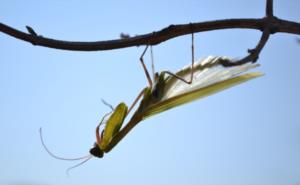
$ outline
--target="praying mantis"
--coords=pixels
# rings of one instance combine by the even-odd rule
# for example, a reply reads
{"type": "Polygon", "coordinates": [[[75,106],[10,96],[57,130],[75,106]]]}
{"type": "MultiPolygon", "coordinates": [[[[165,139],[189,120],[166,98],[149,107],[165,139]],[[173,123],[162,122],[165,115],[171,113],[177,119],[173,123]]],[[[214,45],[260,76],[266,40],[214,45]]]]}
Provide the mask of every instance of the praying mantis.
{"type": "MultiPolygon", "coordinates": [[[[164,71],[154,74],[153,80],[151,80],[149,73],[144,63],[143,58],[148,48],[147,45],[140,58],[141,63],[148,81],[149,85],[142,90],[128,110],[127,114],[123,114],[124,116],[123,120],[137,103],[139,99],[141,99],[138,107],[128,123],[121,129],[116,132],[110,134],[110,142],[103,147],[100,139],[100,146],[98,141],[94,148],[102,151],[106,153],[110,151],[113,147],[129,133],[131,129],[141,121],[149,117],[175,107],[195,100],[215,93],[263,75],[261,72],[253,72],[240,75],[242,73],[258,66],[256,63],[247,63],[240,66],[226,67],[222,65],[222,61],[231,59],[224,57],[208,57],[196,63],[194,61],[194,36],[192,33],[192,64],[180,70],[174,74],[168,71],[164,71]]],[[[101,138],[97,129],[96,130],[96,138],[101,138]]],[[[119,124],[117,128],[122,128],[119,124]]],[[[106,133],[106,127],[103,132],[106,133]]],[[[107,128],[111,127],[107,124],[107,128]]]]}
{"type": "MultiPolygon", "coordinates": [[[[76,158],[75,160],[86,159],[78,165],[69,168],[69,170],[82,164],[94,156],[95,157],[101,158],[119,143],[138,123],[147,118],[175,107],[215,93],[255,78],[264,75],[259,72],[252,72],[244,74],[240,74],[258,66],[256,63],[248,63],[238,66],[226,67],[222,65],[222,61],[227,60],[234,62],[233,60],[225,57],[208,57],[196,62],[194,60],[194,34],[192,34],[192,64],[182,69],[175,73],[168,71],[163,71],[159,73],[154,73],[152,80],[147,69],[143,58],[149,46],[147,45],[140,58],[140,60],[148,82],[148,86],[142,89],[142,90],[129,108],[127,106],[124,102],[119,103],[112,111],[105,124],[105,126],[102,132],[100,132],[100,127],[103,123],[104,117],[108,116],[108,114],[105,115],[100,123],[96,128],[96,141],[90,151],[90,155],[80,158],[76,158]],[[136,105],[139,101],[140,103],[126,125],[122,127],[123,122],[136,105]]],[[[46,147],[43,140],[41,131],[40,129],[42,143],[48,153],[54,157],[60,159],[65,159],[53,155],[46,147]]],[[[152,55],[152,47],[151,49],[151,57],[152,55]]],[[[152,59],[152,67],[153,65],[153,57],[152,59]]]]}

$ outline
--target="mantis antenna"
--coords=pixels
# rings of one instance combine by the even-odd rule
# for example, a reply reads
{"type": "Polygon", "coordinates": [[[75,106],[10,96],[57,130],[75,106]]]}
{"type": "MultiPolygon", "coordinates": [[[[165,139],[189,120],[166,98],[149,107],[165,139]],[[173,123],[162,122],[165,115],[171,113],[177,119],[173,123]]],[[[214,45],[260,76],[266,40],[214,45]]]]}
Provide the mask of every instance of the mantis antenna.
{"type": "Polygon", "coordinates": [[[44,141],[42,132],[42,128],[39,129],[39,130],[41,142],[44,148],[49,155],[54,158],[60,160],[74,161],[86,159],[90,157],[91,156],[90,154],[86,156],[75,158],[67,158],[58,156],[54,154],[49,150],[44,141]]]}
{"type": "Polygon", "coordinates": [[[63,160],[71,161],[84,160],[78,164],[75,165],[70,167],[66,170],[66,174],[69,176],[70,169],[71,170],[75,168],[80,166],[85,163],[93,157],[94,156],[90,154],[86,156],[75,158],[68,158],[60,157],[52,153],[47,147],[44,142],[43,136],[42,133],[42,128],[39,129],[40,134],[40,138],[43,146],[44,148],[50,156],[56,159],[63,160]]]}
{"type": "Polygon", "coordinates": [[[114,107],[103,99],[101,99],[102,103],[110,108],[111,108],[112,112],[114,109],[114,107]]]}
{"type": "MultiPolygon", "coordinates": [[[[94,155],[92,154],[87,155],[82,157],[72,158],[67,158],[58,156],[54,154],[49,150],[44,141],[42,130],[42,128],[39,129],[40,137],[40,138],[42,145],[48,154],[52,157],[59,160],[72,161],[83,160],[83,161],[73,166],[69,167],[66,171],[67,175],[69,175],[69,171],[75,168],[80,166],[90,160],[94,155]]],[[[96,131],[99,132],[99,128],[102,124],[106,124],[104,122],[104,120],[114,109],[113,106],[108,103],[102,99],[103,104],[104,104],[111,108],[113,110],[108,113],[105,114],[102,118],[98,126],[97,127],[96,131]]],[[[100,138],[96,138],[99,143],[100,143],[101,139],[100,138]]],[[[103,133],[102,134],[103,136],[103,133]]]]}
{"type": "Polygon", "coordinates": [[[82,165],[88,161],[94,156],[91,155],[88,157],[83,161],[71,167],[69,167],[66,171],[66,173],[69,177],[69,174],[70,170],[71,170],[78,167],[82,165]]]}

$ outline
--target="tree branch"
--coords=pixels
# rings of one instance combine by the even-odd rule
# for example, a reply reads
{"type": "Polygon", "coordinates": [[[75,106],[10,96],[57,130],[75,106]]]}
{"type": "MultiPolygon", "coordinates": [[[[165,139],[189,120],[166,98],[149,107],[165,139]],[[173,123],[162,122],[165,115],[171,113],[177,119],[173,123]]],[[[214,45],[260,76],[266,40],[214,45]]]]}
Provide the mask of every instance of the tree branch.
{"type": "Polygon", "coordinates": [[[127,36],[121,34],[121,39],[103,41],[87,42],[79,42],[58,40],[47,38],[37,34],[31,26],[26,26],[28,33],[20,31],[2,23],[0,23],[0,31],[11,36],[24,41],[29,42],[32,44],[51,48],[67,50],[82,51],[90,51],[109,50],[142,45],[155,45],[173,38],[184,35],[193,33],[200,32],[224,29],[234,29],[238,28],[243,29],[254,29],[262,31],[263,33],[259,42],[254,49],[249,49],[246,57],[234,62],[230,62],[228,59],[221,62],[224,66],[234,66],[243,64],[249,62],[255,62],[258,58],[261,51],[267,42],[270,35],[278,32],[295,34],[300,35],[300,23],[279,19],[273,15],[273,0],[266,0],[266,15],[264,18],[256,19],[228,19],[186,24],[176,25],[171,25],[159,31],[133,37],[127,36]]]}
{"type": "Polygon", "coordinates": [[[104,41],[86,42],[69,41],[57,40],[29,33],[29,34],[16,29],[2,23],[0,23],[0,31],[6,34],[16,38],[30,43],[36,45],[52,48],[65,50],[82,51],[93,51],[108,50],[117,49],[135,46],[146,45],[155,45],[173,38],[184,35],[199,32],[210,31],[214,30],[239,28],[242,29],[254,29],[262,31],[267,27],[273,27],[274,33],[279,32],[287,33],[296,34],[300,35],[300,23],[283,20],[279,19],[273,16],[272,19],[268,18],[254,19],[228,19],[195,23],[176,25],[171,25],[159,31],[137,36],[128,38],[104,41]]]}
{"type": "Polygon", "coordinates": [[[243,64],[249,62],[256,62],[261,51],[267,42],[270,35],[279,32],[295,34],[300,35],[300,23],[279,19],[273,15],[273,0],[266,0],[266,15],[264,18],[256,19],[228,19],[186,24],[176,25],[171,25],[159,31],[133,37],[131,37],[127,34],[125,35],[121,33],[121,39],[103,41],[87,42],[79,42],[58,40],[47,38],[37,34],[31,26],[26,26],[28,33],[20,31],[2,23],[0,23],[0,31],[11,36],[24,41],[29,42],[32,44],[51,48],[67,50],[82,51],[90,51],[109,50],[142,45],[155,45],[173,38],[184,35],[193,33],[200,32],[224,29],[234,29],[238,28],[243,29],[255,29],[263,32],[260,40],[256,47],[248,50],[248,55],[238,61],[232,62],[228,60],[225,60],[220,63],[226,66],[234,66],[243,64]]]}

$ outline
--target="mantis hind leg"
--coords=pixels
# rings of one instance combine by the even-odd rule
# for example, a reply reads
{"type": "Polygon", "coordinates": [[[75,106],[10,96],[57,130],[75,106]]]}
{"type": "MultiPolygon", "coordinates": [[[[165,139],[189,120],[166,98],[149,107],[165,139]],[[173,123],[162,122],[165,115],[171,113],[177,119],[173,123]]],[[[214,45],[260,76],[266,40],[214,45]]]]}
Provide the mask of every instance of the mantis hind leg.
{"type": "Polygon", "coordinates": [[[178,75],[173,73],[169,71],[165,71],[161,72],[172,76],[188,84],[191,84],[193,80],[194,70],[194,33],[192,33],[192,43],[191,47],[192,55],[191,70],[191,73],[190,80],[187,80],[179,76],[178,75]]]}
{"type": "MultiPolygon", "coordinates": [[[[147,45],[142,54],[140,57],[140,61],[144,70],[146,76],[149,84],[149,88],[152,89],[153,83],[149,73],[145,64],[143,58],[149,46],[150,45],[147,45]]],[[[130,107],[127,112],[127,116],[129,114],[138,101],[142,96],[144,93],[144,89],[143,89],[136,98],[130,107]]],[[[152,46],[150,46],[151,52],[151,64],[153,76],[153,78],[155,74],[154,73],[154,68],[153,55],[152,46]]]]}
{"type": "Polygon", "coordinates": [[[154,86],[153,85],[153,82],[152,81],[149,73],[144,62],[143,58],[149,46],[148,44],[140,57],[140,61],[144,70],[146,76],[150,87],[154,86]]]}

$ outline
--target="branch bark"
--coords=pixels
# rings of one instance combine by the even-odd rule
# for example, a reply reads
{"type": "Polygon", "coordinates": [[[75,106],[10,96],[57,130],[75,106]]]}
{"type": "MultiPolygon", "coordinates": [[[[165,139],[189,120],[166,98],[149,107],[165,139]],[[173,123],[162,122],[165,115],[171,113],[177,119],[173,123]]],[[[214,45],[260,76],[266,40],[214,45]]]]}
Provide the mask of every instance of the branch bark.
{"type": "Polygon", "coordinates": [[[176,37],[193,33],[217,30],[224,29],[254,29],[262,31],[266,28],[272,28],[272,33],[280,32],[300,35],[300,23],[279,19],[275,17],[270,18],[250,19],[228,19],[195,23],[184,24],[178,25],[171,25],[161,30],[146,34],[128,38],[112,40],[89,42],[68,41],[58,40],[37,35],[29,33],[29,34],[16,29],[2,23],[0,23],[0,31],[6,34],[16,38],[30,43],[36,45],[52,48],[65,50],[82,51],[96,51],[118,49],[135,46],[148,45],[155,45],[168,40],[176,37]]]}

